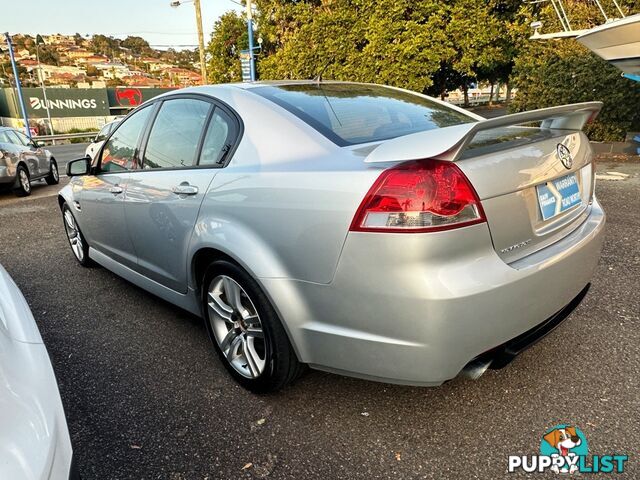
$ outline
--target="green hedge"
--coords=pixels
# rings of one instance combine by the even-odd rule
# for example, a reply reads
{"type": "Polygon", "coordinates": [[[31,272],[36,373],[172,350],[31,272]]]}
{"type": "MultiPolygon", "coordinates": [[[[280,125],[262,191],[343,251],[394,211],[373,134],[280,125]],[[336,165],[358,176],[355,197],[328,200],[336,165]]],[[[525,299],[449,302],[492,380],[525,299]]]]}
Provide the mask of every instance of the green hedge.
{"type": "Polygon", "coordinates": [[[624,78],[620,71],[592,53],[574,40],[533,41],[528,49],[516,59],[513,81],[518,91],[511,105],[511,111],[521,111],[563,104],[598,100],[604,103],[603,109],[595,121],[587,125],[585,129],[590,139],[598,141],[619,141],[624,139],[626,133],[640,131],[640,83],[624,78]]]}

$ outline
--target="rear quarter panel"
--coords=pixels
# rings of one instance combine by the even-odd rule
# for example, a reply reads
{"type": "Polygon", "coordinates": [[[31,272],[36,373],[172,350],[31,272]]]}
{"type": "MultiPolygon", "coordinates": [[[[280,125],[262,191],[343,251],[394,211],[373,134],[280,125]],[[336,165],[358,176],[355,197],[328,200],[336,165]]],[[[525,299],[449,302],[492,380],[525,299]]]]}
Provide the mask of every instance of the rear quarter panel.
{"type": "Polygon", "coordinates": [[[328,284],[332,279],[350,223],[360,202],[380,171],[379,167],[364,166],[362,156],[337,146],[285,110],[250,92],[229,93],[221,98],[239,113],[244,123],[244,134],[229,164],[216,175],[203,202],[192,241],[190,259],[201,248],[209,247],[221,250],[239,262],[255,277],[289,278],[328,284]]]}

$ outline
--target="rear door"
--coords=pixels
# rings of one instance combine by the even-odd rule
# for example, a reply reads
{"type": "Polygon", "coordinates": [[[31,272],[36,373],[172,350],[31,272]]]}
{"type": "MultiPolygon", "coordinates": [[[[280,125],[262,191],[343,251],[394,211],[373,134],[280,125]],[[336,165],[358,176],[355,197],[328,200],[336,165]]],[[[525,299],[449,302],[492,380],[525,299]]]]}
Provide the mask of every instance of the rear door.
{"type": "Polygon", "coordinates": [[[125,214],[128,227],[138,258],[137,271],[163,285],[183,293],[187,292],[187,251],[201,204],[230,143],[234,143],[238,131],[233,116],[203,96],[183,95],[161,101],[152,125],[147,136],[142,156],[142,169],[131,174],[125,201],[125,214]]]}

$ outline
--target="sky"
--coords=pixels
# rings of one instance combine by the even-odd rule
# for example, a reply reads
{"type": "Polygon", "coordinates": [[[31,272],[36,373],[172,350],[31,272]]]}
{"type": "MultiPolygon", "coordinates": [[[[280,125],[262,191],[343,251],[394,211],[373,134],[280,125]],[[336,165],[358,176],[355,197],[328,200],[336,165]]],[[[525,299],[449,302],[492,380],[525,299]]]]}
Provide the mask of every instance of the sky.
{"type": "MultiPolygon", "coordinates": [[[[154,48],[164,49],[172,46],[177,49],[186,48],[195,48],[197,44],[197,36],[194,3],[186,3],[176,8],[170,6],[170,0],[0,0],[0,33],[53,34],[51,33],[72,34],[77,32],[83,35],[103,34],[123,38],[130,34],[144,37],[154,48]]],[[[208,43],[215,20],[226,11],[233,10],[241,11],[242,7],[230,0],[201,0],[205,44],[208,43]]]]}

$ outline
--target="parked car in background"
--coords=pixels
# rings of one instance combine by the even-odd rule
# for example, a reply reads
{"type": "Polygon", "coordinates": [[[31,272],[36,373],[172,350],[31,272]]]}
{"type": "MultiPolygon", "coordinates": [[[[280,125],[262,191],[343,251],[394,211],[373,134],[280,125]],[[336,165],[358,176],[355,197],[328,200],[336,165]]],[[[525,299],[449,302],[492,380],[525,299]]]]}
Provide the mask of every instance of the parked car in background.
{"type": "Polygon", "coordinates": [[[463,372],[475,378],[487,368],[500,368],[563,321],[584,297],[599,259],[604,235],[605,215],[594,194],[594,169],[591,146],[581,127],[599,113],[602,103],[588,102],[486,119],[432,98],[397,88],[343,82],[289,81],[196,87],[158,96],[137,108],[117,126],[92,162],[86,158],[69,162],[66,172],[73,178],[58,196],[66,230],[75,257],[83,266],[95,261],[137,285],[205,319],[213,345],[228,370],[242,385],[258,393],[278,389],[297,377],[305,366],[373,380],[415,385],[439,385],[463,372]],[[537,121],[540,127],[522,127],[537,121]]]}
{"type": "Polygon", "coordinates": [[[93,159],[96,153],[100,148],[108,136],[113,130],[120,121],[121,120],[115,120],[105,124],[87,147],[85,153],[86,156],[93,159]]]}
{"type": "Polygon", "coordinates": [[[16,480],[66,480],[79,478],[72,458],[72,448],[64,412],[55,377],[47,352],[31,312],[22,294],[4,268],[0,266],[0,478],[16,480]]]}
{"type": "Polygon", "coordinates": [[[19,196],[26,196],[31,194],[31,182],[36,180],[43,179],[50,185],[59,184],[59,175],[57,163],[50,151],[43,148],[34,140],[30,140],[25,134],[15,129],[0,126],[0,187],[11,188],[19,196]]]}

